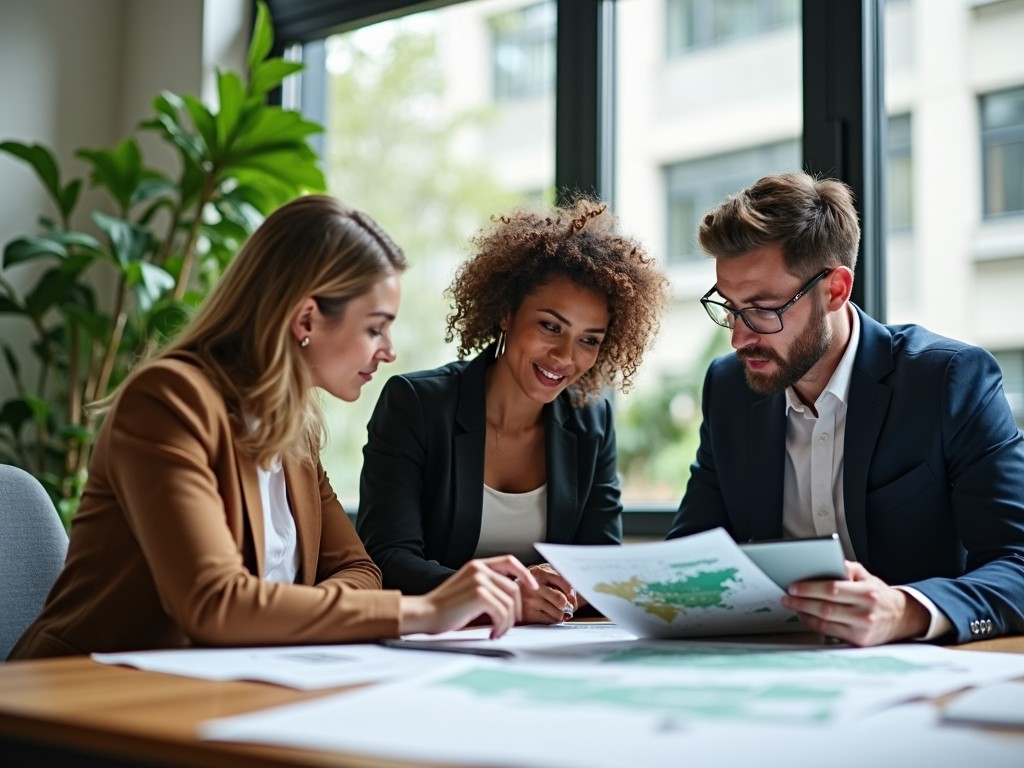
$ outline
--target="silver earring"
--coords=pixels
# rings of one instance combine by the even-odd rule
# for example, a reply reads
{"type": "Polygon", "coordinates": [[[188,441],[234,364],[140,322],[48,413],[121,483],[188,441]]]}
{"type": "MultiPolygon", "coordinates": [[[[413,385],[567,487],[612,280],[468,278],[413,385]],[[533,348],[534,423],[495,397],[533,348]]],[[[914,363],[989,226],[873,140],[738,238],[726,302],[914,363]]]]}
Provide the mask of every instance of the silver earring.
{"type": "Polygon", "coordinates": [[[308,336],[304,336],[300,342],[300,347],[304,349],[308,347],[310,343],[310,337],[308,336]]]}
{"type": "Polygon", "coordinates": [[[497,359],[506,351],[506,345],[507,335],[505,330],[502,330],[498,338],[495,353],[495,359],[497,359]]]}

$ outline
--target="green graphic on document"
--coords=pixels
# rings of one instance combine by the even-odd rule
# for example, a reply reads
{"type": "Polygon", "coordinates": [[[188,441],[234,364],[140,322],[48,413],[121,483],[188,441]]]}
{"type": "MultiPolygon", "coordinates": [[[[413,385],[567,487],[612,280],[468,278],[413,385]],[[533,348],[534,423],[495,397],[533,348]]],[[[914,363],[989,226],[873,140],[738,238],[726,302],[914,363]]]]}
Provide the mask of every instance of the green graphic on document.
{"type": "Polygon", "coordinates": [[[637,714],[656,714],[687,718],[814,724],[826,723],[833,717],[835,707],[843,692],[835,687],[815,687],[789,683],[774,683],[762,685],[736,684],[703,684],[695,683],[668,685],[626,684],[495,669],[478,669],[459,673],[433,684],[483,698],[499,698],[503,704],[527,706],[607,706],[637,714]]]}
{"type": "Polygon", "coordinates": [[[642,646],[629,648],[610,653],[602,659],[601,663],[729,671],[808,671],[846,673],[861,675],[895,675],[933,671],[933,666],[915,663],[891,656],[869,656],[838,654],[825,654],[813,651],[791,651],[770,652],[741,649],[701,649],[686,645],[679,648],[642,646]]]}
{"type": "Polygon", "coordinates": [[[733,610],[727,599],[731,590],[741,583],[737,577],[738,569],[729,567],[717,570],[698,570],[695,574],[693,568],[715,563],[712,561],[697,561],[699,562],[674,564],[669,566],[677,576],[668,580],[646,582],[635,576],[624,581],[600,582],[594,586],[595,591],[624,599],[668,623],[672,623],[678,616],[694,609],[714,609],[733,610]]]}

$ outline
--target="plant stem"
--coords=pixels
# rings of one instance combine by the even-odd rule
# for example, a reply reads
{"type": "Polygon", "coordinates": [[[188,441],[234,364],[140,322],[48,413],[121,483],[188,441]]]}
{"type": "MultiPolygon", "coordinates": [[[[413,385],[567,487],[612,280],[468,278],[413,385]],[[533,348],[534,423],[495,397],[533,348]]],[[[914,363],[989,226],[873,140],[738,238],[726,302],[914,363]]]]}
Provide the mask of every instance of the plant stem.
{"type": "Polygon", "coordinates": [[[213,196],[217,178],[219,174],[215,167],[204,180],[202,191],[198,198],[192,223],[183,253],[181,269],[173,293],[173,298],[180,301],[184,297],[188,284],[191,270],[195,260],[195,249],[202,223],[202,216],[204,208],[213,196]]]}

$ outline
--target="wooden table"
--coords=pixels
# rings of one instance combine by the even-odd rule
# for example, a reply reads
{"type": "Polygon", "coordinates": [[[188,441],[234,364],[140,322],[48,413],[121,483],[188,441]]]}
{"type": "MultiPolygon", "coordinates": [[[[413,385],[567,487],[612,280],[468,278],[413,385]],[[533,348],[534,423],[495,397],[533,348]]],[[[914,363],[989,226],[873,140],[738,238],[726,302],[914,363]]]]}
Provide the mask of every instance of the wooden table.
{"type": "MultiPolygon", "coordinates": [[[[196,724],[208,719],[243,713],[345,691],[345,687],[306,692],[261,683],[239,682],[213,682],[100,664],[84,657],[0,664],[0,766],[75,766],[180,765],[226,768],[233,766],[375,766],[392,768],[404,764],[358,756],[274,747],[203,741],[195,737],[196,724]]],[[[983,641],[955,647],[966,650],[1024,653],[1024,636],[983,641]]]]}

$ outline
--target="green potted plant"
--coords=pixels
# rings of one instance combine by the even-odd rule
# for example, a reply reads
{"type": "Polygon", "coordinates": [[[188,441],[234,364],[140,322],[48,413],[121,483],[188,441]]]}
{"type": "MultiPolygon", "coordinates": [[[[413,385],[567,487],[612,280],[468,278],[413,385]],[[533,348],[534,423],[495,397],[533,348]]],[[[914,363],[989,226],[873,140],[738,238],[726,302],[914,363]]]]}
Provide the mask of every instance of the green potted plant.
{"type": "Polygon", "coordinates": [[[248,53],[246,78],[230,71],[217,73],[218,107],[214,110],[193,96],[163,92],[152,101],[154,116],[140,124],[140,129],[154,132],[173,147],[180,166],[174,176],[147,167],[136,139],[130,136],[109,149],[81,149],[75,154],[89,166],[88,178],[63,181],[53,153],[44,146],[2,141],[0,150],[31,165],[54,203],[55,215],[41,215],[37,234],[15,238],[4,246],[0,287],[0,314],[15,316],[31,337],[31,344],[0,343],[16,393],[0,403],[0,462],[18,465],[38,477],[51,494],[67,524],[78,505],[96,425],[84,406],[109,394],[142,355],[180,327],[217,278],[249,233],[276,207],[305,192],[326,188],[309,136],[323,129],[296,112],[268,104],[266,95],[303,65],[270,56],[274,38],[267,7],[260,1],[248,53]],[[110,208],[91,211],[91,231],[75,230],[71,223],[85,189],[100,190],[110,208]],[[12,270],[30,266],[31,285],[19,291],[9,277],[12,270]]]}

